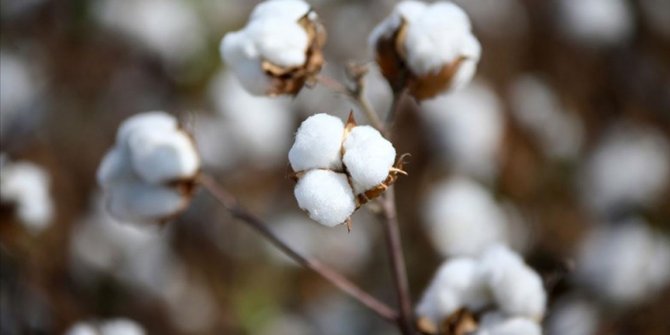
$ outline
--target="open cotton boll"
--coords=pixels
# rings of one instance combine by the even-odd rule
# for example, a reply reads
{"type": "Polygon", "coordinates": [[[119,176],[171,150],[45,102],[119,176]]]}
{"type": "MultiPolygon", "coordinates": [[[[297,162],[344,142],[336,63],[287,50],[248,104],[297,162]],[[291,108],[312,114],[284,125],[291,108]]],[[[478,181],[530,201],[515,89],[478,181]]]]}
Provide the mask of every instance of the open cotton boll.
{"type": "Polygon", "coordinates": [[[296,67],[305,63],[306,59],[306,53],[309,41],[306,31],[298,24],[296,19],[294,24],[288,24],[284,18],[264,18],[261,20],[252,20],[245,29],[248,38],[253,40],[257,49],[263,60],[267,60],[276,65],[284,67],[296,67]]]}
{"type": "Polygon", "coordinates": [[[383,182],[388,176],[395,159],[396,152],[392,144],[387,140],[375,129],[369,126],[358,126],[353,128],[344,141],[343,146],[345,151],[342,160],[354,183],[354,190],[356,194],[362,193],[373,188],[383,182]]]}
{"type": "Polygon", "coordinates": [[[300,208],[308,212],[310,217],[321,224],[332,227],[344,223],[351,215],[355,211],[356,206],[354,195],[345,174],[335,172],[326,170],[311,170],[300,178],[295,188],[294,193],[300,208]]]}
{"type": "Polygon", "coordinates": [[[623,42],[631,36],[635,27],[633,12],[627,1],[623,0],[560,0],[558,3],[559,24],[563,34],[568,38],[580,43],[584,46],[594,47],[611,45],[623,42]]]}
{"type": "Polygon", "coordinates": [[[480,327],[475,335],[542,335],[542,327],[535,321],[520,317],[507,317],[501,313],[497,312],[490,312],[483,315],[480,321],[480,327]]]}
{"type": "Polygon", "coordinates": [[[118,130],[116,140],[119,143],[126,142],[131,134],[138,131],[153,130],[160,131],[168,131],[178,129],[178,124],[177,119],[171,115],[161,111],[150,111],[147,112],[136,114],[123,121],[118,130]]]}
{"type": "Polygon", "coordinates": [[[129,135],[128,140],[128,145],[134,169],[143,180],[149,183],[155,184],[187,178],[193,177],[199,168],[199,158],[192,141],[185,133],[176,130],[168,131],[160,129],[143,129],[143,131],[138,131],[129,135]]]}
{"type": "Polygon", "coordinates": [[[107,208],[114,217],[122,221],[139,222],[158,220],[171,216],[180,211],[186,206],[188,199],[178,191],[162,185],[154,185],[137,182],[121,182],[105,190],[107,201],[107,208]]]}
{"type": "Polygon", "coordinates": [[[123,146],[119,147],[115,147],[108,152],[103,158],[96,174],[98,184],[104,187],[108,187],[113,183],[120,180],[125,180],[133,178],[134,173],[130,156],[127,148],[123,146]]]}
{"type": "Polygon", "coordinates": [[[421,106],[423,119],[431,134],[435,139],[437,154],[459,173],[485,180],[491,180],[497,173],[499,163],[497,158],[504,132],[505,122],[501,104],[498,97],[488,84],[482,81],[476,81],[461,90],[447,94],[422,102],[421,106]]]}
{"type": "Polygon", "coordinates": [[[54,205],[50,193],[50,178],[46,171],[34,164],[27,162],[10,162],[3,165],[0,171],[0,202],[8,204],[12,204],[16,206],[17,214],[20,220],[27,228],[33,232],[38,232],[48,227],[54,215],[54,205]]]}
{"type": "Polygon", "coordinates": [[[482,255],[480,272],[484,279],[488,284],[498,308],[510,315],[522,316],[538,321],[542,319],[545,311],[547,298],[541,277],[532,269],[525,264],[520,256],[506,247],[498,245],[490,248],[482,255]]]}
{"type": "Polygon", "coordinates": [[[583,168],[582,197],[587,204],[597,212],[605,214],[612,213],[638,206],[650,206],[660,199],[667,187],[670,176],[670,145],[665,137],[653,128],[629,125],[619,125],[610,130],[599,143],[583,168]]]}
{"type": "Polygon", "coordinates": [[[305,15],[310,11],[310,5],[301,0],[270,0],[262,2],[255,7],[250,16],[250,20],[255,20],[268,17],[285,19],[291,21],[296,21],[305,15]]]}
{"type": "Polygon", "coordinates": [[[295,141],[289,152],[289,161],[294,171],[302,171],[315,168],[330,169],[337,169],[341,168],[341,155],[342,139],[344,132],[344,125],[340,119],[326,114],[317,114],[305,119],[297,131],[295,141]]]}
{"type": "Polygon", "coordinates": [[[495,201],[490,193],[476,182],[463,177],[455,177],[435,186],[429,195],[423,211],[424,215],[423,223],[434,246],[443,256],[476,256],[482,253],[489,246],[500,243],[505,243],[508,239],[508,222],[504,212],[495,201]]]}

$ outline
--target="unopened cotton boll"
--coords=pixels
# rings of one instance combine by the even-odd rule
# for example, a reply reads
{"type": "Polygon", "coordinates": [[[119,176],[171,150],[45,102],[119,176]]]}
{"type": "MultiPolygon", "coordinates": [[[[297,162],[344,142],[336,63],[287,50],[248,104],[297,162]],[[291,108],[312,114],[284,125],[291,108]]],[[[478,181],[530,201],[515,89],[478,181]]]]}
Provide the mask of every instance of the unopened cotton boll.
{"type": "Polygon", "coordinates": [[[369,44],[374,49],[376,60],[393,89],[397,91],[407,87],[411,95],[420,100],[433,97],[445,91],[462,87],[470,81],[474,74],[481,52],[481,46],[471,31],[471,25],[467,14],[459,7],[451,2],[441,1],[430,4],[410,0],[399,3],[394,9],[393,13],[378,25],[370,35],[369,44]]]}
{"type": "Polygon", "coordinates": [[[26,162],[9,162],[1,165],[0,174],[0,201],[6,204],[15,205],[18,217],[23,224],[32,232],[38,232],[48,227],[50,224],[54,214],[54,205],[50,193],[50,177],[42,168],[32,163],[26,162]]]}
{"type": "Polygon", "coordinates": [[[396,153],[392,144],[387,140],[375,129],[369,126],[358,126],[353,128],[344,141],[343,146],[345,151],[342,160],[350,175],[354,184],[354,190],[356,194],[362,193],[373,188],[383,182],[388,176],[395,159],[396,153]]]}
{"type": "Polygon", "coordinates": [[[303,0],[270,0],[257,5],[250,17],[248,24],[241,30],[226,34],[221,42],[220,49],[223,59],[232,70],[246,89],[254,95],[264,95],[297,94],[306,81],[311,81],[320,70],[323,60],[321,49],[325,41],[325,35],[316,15],[303,0]]]}
{"type": "Polygon", "coordinates": [[[531,268],[526,265],[521,257],[506,247],[500,245],[489,248],[482,256],[480,272],[489,286],[495,301],[499,309],[507,314],[521,316],[539,321],[543,318],[546,306],[547,297],[541,277],[531,268]]]}
{"type": "Polygon", "coordinates": [[[424,211],[424,225],[435,248],[445,257],[454,256],[478,256],[489,246],[500,243],[505,243],[508,239],[508,222],[504,212],[486,189],[477,183],[469,179],[461,177],[454,177],[435,186],[427,199],[424,211]]]}
{"type": "Polygon", "coordinates": [[[121,125],[117,134],[116,145],[104,156],[97,173],[98,184],[104,189],[108,208],[113,216],[123,221],[159,221],[170,217],[186,208],[189,201],[192,183],[200,168],[200,159],[191,137],[180,128],[175,118],[163,112],[148,112],[131,117],[121,125]]]}
{"type": "Polygon", "coordinates": [[[296,186],[294,191],[299,207],[309,213],[310,218],[324,225],[332,227],[343,223],[349,218],[356,208],[356,204],[354,196],[345,174],[326,170],[311,170],[301,177],[296,186]]]}
{"type": "Polygon", "coordinates": [[[296,134],[295,142],[289,152],[289,161],[294,171],[301,171],[318,168],[325,169],[336,169],[341,168],[341,156],[342,138],[344,134],[344,125],[340,119],[326,114],[316,114],[306,119],[299,128],[296,134]]]}
{"type": "Polygon", "coordinates": [[[474,335],[542,335],[542,327],[536,322],[527,318],[517,317],[508,317],[498,312],[490,312],[483,315],[480,321],[480,327],[474,335]]]}

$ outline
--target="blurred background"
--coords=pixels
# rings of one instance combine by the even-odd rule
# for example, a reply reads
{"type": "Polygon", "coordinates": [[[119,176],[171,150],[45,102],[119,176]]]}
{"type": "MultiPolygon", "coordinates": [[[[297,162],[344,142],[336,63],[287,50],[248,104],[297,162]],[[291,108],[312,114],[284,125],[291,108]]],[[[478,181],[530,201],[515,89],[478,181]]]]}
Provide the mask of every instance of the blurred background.
{"type": "MultiPolygon", "coordinates": [[[[125,118],[141,111],[164,110],[177,115],[196,138],[207,172],[213,174],[279,234],[300,250],[323,260],[390,305],[396,304],[379,220],[365,208],[357,211],[350,235],[343,226],[328,229],[312,222],[297,206],[287,172],[287,154],[296,127],[311,113],[329,113],[343,118],[357,105],[321,86],[304,90],[295,98],[268,99],[249,96],[221,63],[217,47],[224,33],[242,28],[256,2],[239,0],[1,0],[0,65],[1,176],[0,239],[0,333],[5,334],[63,334],[84,323],[108,326],[124,334],[220,334],[396,334],[396,330],[315,275],[299,267],[242,224],[235,222],[203,191],[197,193],[188,211],[166,226],[149,227],[117,222],[106,214],[94,176],[100,160],[113,143],[117,126],[125,118]]],[[[396,191],[412,296],[417,301],[438,265],[449,257],[475,255],[492,243],[509,243],[543,276],[550,296],[545,334],[670,334],[670,271],[670,0],[464,0],[457,1],[468,13],[484,50],[475,81],[463,90],[419,105],[405,98],[394,129],[393,141],[398,153],[411,153],[406,176],[397,181],[396,191]]],[[[394,1],[311,1],[328,31],[324,74],[344,80],[344,64],[351,60],[365,62],[372,60],[366,39],[373,26],[392,11],[394,1]]],[[[381,113],[390,108],[390,90],[372,64],[367,80],[367,96],[381,113]]]]}

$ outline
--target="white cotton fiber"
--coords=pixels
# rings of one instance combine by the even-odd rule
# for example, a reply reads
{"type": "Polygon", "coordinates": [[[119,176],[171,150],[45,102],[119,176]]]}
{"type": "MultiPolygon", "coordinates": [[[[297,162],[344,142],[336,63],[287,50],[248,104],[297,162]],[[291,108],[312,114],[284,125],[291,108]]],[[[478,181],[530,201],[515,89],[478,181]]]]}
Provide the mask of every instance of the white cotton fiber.
{"type": "Polygon", "coordinates": [[[281,18],[273,19],[269,18],[261,20],[257,20],[251,21],[245,30],[249,39],[254,40],[257,50],[264,59],[276,65],[284,67],[292,67],[304,64],[306,57],[306,53],[309,42],[307,34],[303,27],[298,24],[287,24],[287,21],[281,18]]]}
{"type": "Polygon", "coordinates": [[[250,17],[250,21],[265,18],[280,18],[288,20],[296,21],[298,20],[309,12],[310,8],[309,4],[301,0],[271,0],[262,2],[255,7],[250,17]]]}
{"type": "Polygon", "coordinates": [[[631,37],[635,29],[634,20],[634,13],[627,0],[562,0],[558,2],[558,16],[560,19],[559,23],[563,34],[568,38],[588,47],[595,47],[611,45],[624,42],[631,37]]]}
{"type": "Polygon", "coordinates": [[[309,213],[310,218],[324,225],[332,227],[345,222],[353,212],[356,207],[354,196],[351,188],[344,174],[326,170],[311,170],[301,177],[296,186],[294,191],[299,207],[309,213]]]}
{"type": "Polygon", "coordinates": [[[199,158],[196,152],[192,141],[185,133],[174,130],[171,131],[147,129],[145,131],[137,132],[130,135],[128,139],[128,145],[134,169],[144,181],[155,184],[192,177],[197,171],[199,167],[199,158]]]}
{"type": "Polygon", "coordinates": [[[487,250],[481,258],[481,272],[484,280],[488,283],[495,301],[500,310],[510,315],[522,316],[535,320],[541,320],[544,315],[547,299],[542,280],[536,272],[525,264],[520,256],[504,246],[494,246],[487,250]]]}
{"type": "Polygon", "coordinates": [[[166,186],[127,182],[121,182],[106,190],[105,193],[107,208],[112,216],[121,221],[134,222],[144,222],[161,219],[167,217],[181,210],[187,203],[187,199],[177,191],[166,186]]]}
{"type": "Polygon", "coordinates": [[[104,156],[97,171],[97,181],[100,186],[105,187],[118,180],[131,178],[134,172],[129,154],[128,149],[124,147],[115,147],[108,151],[104,156]]]}
{"type": "Polygon", "coordinates": [[[354,186],[354,190],[356,194],[362,193],[373,188],[381,183],[387,178],[390,168],[393,166],[396,154],[395,150],[392,144],[387,140],[375,129],[369,126],[358,126],[353,128],[346,138],[343,145],[344,149],[343,162],[352,179],[354,186]]]}
{"type": "Polygon", "coordinates": [[[150,112],[145,112],[134,115],[126,119],[118,128],[116,140],[119,143],[126,142],[129,135],[137,131],[143,131],[147,129],[158,130],[173,130],[178,127],[178,123],[175,117],[162,111],[148,111],[150,112]]]}
{"type": "Polygon", "coordinates": [[[40,167],[32,163],[26,162],[9,162],[0,168],[0,202],[8,204],[12,204],[16,206],[17,214],[22,223],[33,232],[38,232],[48,227],[54,215],[54,205],[50,193],[50,178],[46,171],[40,167]]]}
{"type": "Polygon", "coordinates": [[[289,161],[294,171],[302,171],[315,168],[330,169],[336,169],[341,168],[341,155],[342,139],[344,132],[344,125],[340,119],[326,114],[316,114],[303,121],[296,134],[295,142],[289,152],[289,161]]]}
{"type": "Polygon", "coordinates": [[[537,322],[523,317],[507,317],[501,313],[497,312],[490,312],[483,315],[480,321],[480,328],[474,335],[542,335],[542,328],[537,322]]]}

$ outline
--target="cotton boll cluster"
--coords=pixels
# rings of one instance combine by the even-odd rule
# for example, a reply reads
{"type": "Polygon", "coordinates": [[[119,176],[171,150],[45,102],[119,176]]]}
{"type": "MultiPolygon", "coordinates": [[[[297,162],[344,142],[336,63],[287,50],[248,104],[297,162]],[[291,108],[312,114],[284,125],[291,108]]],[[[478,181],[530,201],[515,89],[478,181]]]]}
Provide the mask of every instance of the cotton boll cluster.
{"type": "Polygon", "coordinates": [[[498,156],[505,127],[501,104],[495,92],[484,82],[476,81],[464,89],[426,101],[421,104],[422,111],[421,115],[435,139],[439,153],[448,163],[450,167],[463,174],[475,177],[482,180],[489,180],[496,176],[498,168],[498,156]]]}
{"type": "Polygon", "coordinates": [[[398,92],[404,88],[408,88],[410,94],[419,100],[428,99],[446,91],[462,87],[472,79],[481,54],[481,46],[471,31],[471,26],[468,16],[461,8],[450,2],[440,1],[430,4],[411,0],[400,2],[391,14],[374,29],[369,38],[369,45],[373,48],[377,62],[394,91],[398,92]]]}
{"type": "Polygon", "coordinates": [[[634,28],[634,16],[627,0],[560,0],[558,3],[558,11],[560,19],[559,23],[562,33],[568,38],[579,43],[584,46],[596,46],[594,47],[613,45],[626,41],[632,35],[634,28]]]}
{"type": "Polygon", "coordinates": [[[395,158],[395,149],[378,131],[369,126],[358,126],[350,119],[346,126],[338,118],[325,114],[318,114],[310,117],[303,122],[297,132],[295,141],[289,152],[289,162],[299,179],[295,189],[295,196],[300,207],[308,212],[311,218],[320,223],[329,226],[334,226],[345,222],[356,208],[370,199],[380,195],[394,180],[396,171],[392,171],[395,158]]]}
{"type": "Polygon", "coordinates": [[[123,318],[113,319],[96,322],[80,322],[75,324],[66,331],[65,335],[144,335],[145,331],[141,325],[132,320],[123,318]]]}
{"type": "Polygon", "coordinates": [[[478,256],[488,247],[495,244],[508,242],[508,219],[503,211],[489,192],[476,182],[462,177],[454,177],[435,186],[425,202],[424,217],[424,224],[434,246],[444,257],[461,256],[478,256]]]}
{"type": "Polygon", "coordinates": [[[202,153],[204,164],[224,168],[229,168],[241,163],[245,163],[264,168],[285,164],[285,152],[289,148],[292,135],[295,116],[291,108],[290,101],[286,97],[273,98],[254,96],[248,93],[234,77],[231,72],[220,72],[211,82],[209,88],[209,95],[219,113],[213,116],[200,115],[196,118],[195,135],[202,153]]]}
{"type": "Polygon", "coordinates": [[[550,86],[541,79],[531,75],[526,75],[516,79],[511,86],[510,94],[513,116],[539,143],[540,148],[549,156],[560,159],[574,159],[579,153],[583,139],[583,125],[577,115],[565,109],[550,86]]]}
{"type": "Polygon", "coordinates": [[[585,202],[598,213],[607,214],[640,206],[644,207],[653,205],[667,190],[667,186],[670,179],[670,145],[665,137],[654,129],[650,128],[628,125],[621,125],[610,130],[599,143],[592,154],[587,160],[582,172],[582,196],[585,202]]]}
{"type": "Polygon", "coordinates": [[[29,230],[34,233],[38,233],[46,228],[51,224],[54,214],[54,205],[50,193],[50,175],[40,167],[30,162],[18,161],[16,162],[4,162],[0,163],[0,201],[4,204],[15,206],[17,215],[20,221],[29,230]]]}
{"type": "Polygon", "coordinates": [[[541,329],[538,324],[544,316],[547,298],[541,278],[535,271],[525,264],[521,257],[506,247],[498,245],[488,249],[478,258],[457,258],[449,260],[442,265],[424,293],[416,308],[417,315],[435,325],[441,325],[444,320],[460,309],[464,308],[473,313],[483,312],[488,306],[495,305],[495,318],[487,319],[486,314],[481,321],[479,334],[537,334],[533,331],[541,329]]]}
{"type": "Polygon", "coordinates": [[[96,18],[106,27],[123,35],[137,42],[141,45],[158,54],[170,66],[179,66],[204,49],[206,40],[203,38],[205,30],[197,14],[188,2],[177,0],[118,1],[112,0],[104,0],[95,3],[93,10],[96,18]]]}
{"type": "Polygon", "coordinates": [[[100,165],[97,175],[98,182],[105,192],[108,209],[113,216],[121,221],[136,222],[148,222],[164,220],[185,209],[188,205],[193,187],[193,181],[200,168],[200,160],[191,137],[180,128],[175,118],[163,112],[148,112],[133,116],[125,121],[118,130],[116,144],[105,156],[100,165]]]}
{"type": "Polygon", "coordinates": [[[566,334],[577,335],[595,335],[598,329],[599,317],[596,307],[586,300],[574,297],[568,297],[560,300],[554,305],[547,321],[547,335],[562,335],[566,334]]]}
{"type": "Polygon", "coordinates": [[[222,58],[235,74],[245,88],[253,95],[266,95],[297,94],[305,83],[311,82],[320,70],[323,63],[322,48],[325,43],[325,33],[315,12],[303,0],[272,0],[263,2],[255,7],[246,26],[241,30],[226,34],[221,42],[220,49],[222,58]]]}
{"type": "Polygon", "coordinates": [[[650,297],[667,285],[670,280],[670,241],[667,237],[654,232],[640,219],[630,219],[615,226],[600,227],[591,232],[583,242],[579,254],[575,280],[593,290],[606,300],[622,305],[628,305],[638,303],[650,297]]]}

